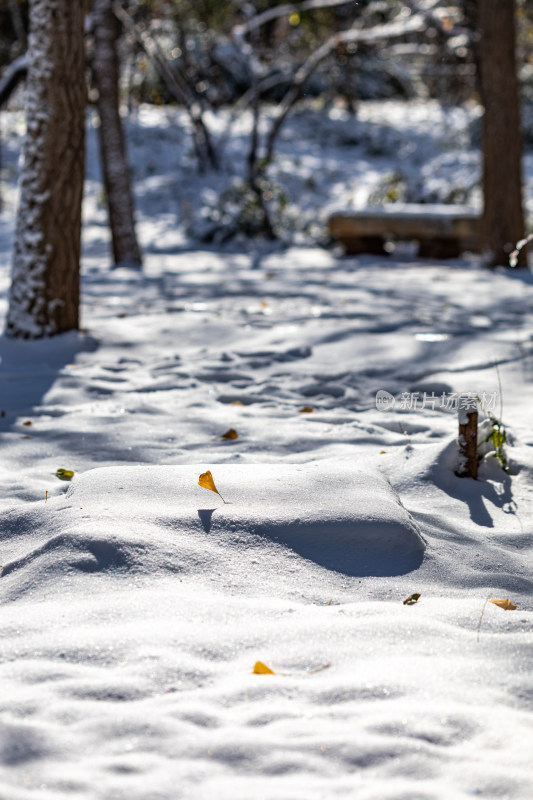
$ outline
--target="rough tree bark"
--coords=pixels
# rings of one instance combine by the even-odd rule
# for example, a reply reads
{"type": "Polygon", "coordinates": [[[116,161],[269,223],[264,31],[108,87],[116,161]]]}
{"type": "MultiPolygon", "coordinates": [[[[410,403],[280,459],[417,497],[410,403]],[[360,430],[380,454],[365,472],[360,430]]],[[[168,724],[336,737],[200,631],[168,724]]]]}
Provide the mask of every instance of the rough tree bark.
{"type": "Polygon", "coordinates": [[[122,27],[113,12],[111,0],[93,0],[94,51],[92,67],[98,95],[97,107],[100,119],[99,135],[105,187],[107,198],[114,260],[116,265],[142,266],[142,257],[135,231],[134,214],[134,204],[123,128],[119,110],[119,62],[117,48],[117,41],[122,27]]]}
{"type": "MultiPolygon", "coordinates": [[[[477,45],[477,54],[479,61],[481,98],[485,110],[483,124],[483,179],[484,209],[482,223],[482,247],[490,266],[509,265],[509,256],[518,241],[524,238],[524,218],[522,200],[522,148],[519,95],[515,51],[515,0],[478,0],[478,15],[479,37],[477,45]]],[[[528,266],[525,247],[519,254],[518,266],[528,266]]]]}
{"type": "Polygon", "coordinates": [[[84,148],[86,93],[84,38],[84,3],[67,0],[30,0],[30,23],[26,104],[27,133],[23,149],[24,164],[20,183],[20,199],[16,224],[12,279],[7,320],[6,334],[15,337],[38,338],[77,328],[79,320],[79,271],[81,228],[81,208],[84,172],[84,148]]]}

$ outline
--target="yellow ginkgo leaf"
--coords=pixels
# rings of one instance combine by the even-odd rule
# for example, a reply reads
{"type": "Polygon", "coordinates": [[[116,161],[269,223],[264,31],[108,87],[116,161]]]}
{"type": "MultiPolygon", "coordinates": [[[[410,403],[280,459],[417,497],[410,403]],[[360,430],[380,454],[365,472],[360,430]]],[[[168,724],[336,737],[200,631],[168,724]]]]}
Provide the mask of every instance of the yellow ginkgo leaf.
{"type": "Polygon", "coordinates": [[[276,673],[262,662],[261,661],[257,661],[254,666],[253,670],[253,674],[270,674],[275,675],[276,673]]]}
{"type": "Polygon", "coordinates": [[[308,405],[301,407],[299,411],[301,413],[312,413],[314,412],[314,408],[308,405]]]}
{"type": "Polygon", "coordinates": [[[234,440],[238,438],[238,433],[235,429],[231,428],[230,427],[221,437],[222,439],[229,440],[234,440]]]}
{"type": "Polygon", "coordinates": [[[511,602],[509,598],[504,599],[500,598],[493,598],[488,601],[505,610],[516,610],[517,606],[511,602]]]}
{"type": "Polygon", "coordinates": [[[226,502],[216,487],[214,481],[212,474],[209,470],[199,476],[198,485],[202,487],[210,490],[218,494],[224,503],[226,502]]]}
{"type": "Polygon", "coordinates": [[[199,476],[198,484],[202,487],[210,490],[218,494],[218,491],[215,485],[212,474],[209,470],[199,476]]]}

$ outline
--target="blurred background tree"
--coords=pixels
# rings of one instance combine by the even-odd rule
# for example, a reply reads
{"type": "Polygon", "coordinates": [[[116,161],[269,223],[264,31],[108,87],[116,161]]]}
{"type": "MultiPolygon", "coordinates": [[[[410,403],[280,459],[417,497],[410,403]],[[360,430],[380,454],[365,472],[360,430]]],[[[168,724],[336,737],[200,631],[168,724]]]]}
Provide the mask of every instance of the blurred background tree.
{"type": "Polygon", "coordinates": [[[135,230],[133,193],[126,149],[126,141],[120,113],[120,64],[118,45],[121,29],[120,23],[113,11],[111,0],[93,0],[91,26],[93,44],[89,61],[96,92],[96,103],[99,119],[99,139],[105,191],[109,214],[113,255],[115,265],[138,267],[142,266],[142,257],[135,230]]]}
{"type": "MultiPolygon", "coordinates": [[[[175,104],[187,111],[190,123],[184,136],[190,134],[200,170],[228,169],[223,150],[228,137],[212,124],[213,117],[223,108],[230,125],[246,111],[253,117],[248,148],[242,151],[243,167],[238,182],[220,194],[220,206],[233,206],[231,216],[221,214],[206,235],[220,240],[236,234],[278,236],[282,226],[283,195],[270,177],[279,131],[298,102],[319,112],[334,105],[356,117],[359,103],[371,99],[434,99],[448,107],[483,102],[487,110],[479,142],[485,153],[485,193],[484,236],[489,264],[503,263],[514,242],[524,234],[520,181],[520,128],[518,106],[522,98],[522,132],[530,143],[533,138],[533,4],[527,0],[356,0],[304,0],[295,4],[260,0],[95,0],[92,25],[86,25],[86,45],[92,38],[93,56],[100,51],[93,73],[96,92],[91,92],[92,101],[99,104],[102,137],[102,160],[108,181],[114,161],[122,164],[116,174],[123,182],[117,192],[107,183],[115,263],[141,263],[135,236],[129,179],[119,105],[131,111],[140,103],[175,104]],[[103,7],[111,37],[103,48],[103,7]],[[118,224],[112,208],[124,211],[129,224],[118,224]],[[513,162],[493,174],[490,165],[503,165],[502,152],[513,162]],[[108,151],[113,129],[116,146],[111,156],[108,151]],[[113,89],[104,81],[112,74],[113,89]]],[[[0,105],[8,102],[29,68],[29,97],[36,92],[36,59],[27,33],[36,9],[57,0],[0,0],[0,105]]],[[[19,223],[12,299],[21,301],[22,294],[16,287],[27,259],[22,257],[19,242],[23,229],[19,223]]],[[[78,323],[73,313],[70,322],[40,323],[42,331],[53,332],[78,323]]],[[[60,153],[49,149],[51,171],[63,166],[60,153]]],[[[32,188],[23,175],[21,208],[32,188]]],[[[17,322],[13,312],[9,326],[14,333],[17,322]]]]}

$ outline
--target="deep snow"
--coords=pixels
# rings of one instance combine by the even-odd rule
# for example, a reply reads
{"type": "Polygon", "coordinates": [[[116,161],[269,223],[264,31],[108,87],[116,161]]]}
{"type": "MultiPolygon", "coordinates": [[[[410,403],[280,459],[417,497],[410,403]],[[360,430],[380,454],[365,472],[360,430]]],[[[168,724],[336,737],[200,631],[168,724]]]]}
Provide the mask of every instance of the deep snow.
{"type": "MultiPolygon", "coordinates": [[[[305,224],[287,250],[251,244],[226,249],[196,245],[187,237],[188,202],[201,206],[210,180],[178,165],[184,146],[167,110],[142,109],[130,135],[146,261],[145,272],[109,269],[105,223],[91,137],[84,250],[83,331],[44,342],[0,341],[1,543],[2,694],[0,698],[0,796],[9,800],[227,799],[306,800],[356,797],[365,800],[460,800],[473,796],[530,800],[533,775],[533,568],[531,386],[533,375],[533,285],[529,274],[484,271],[473,258],[444,263],[415,261],[407,250],[395,259],[341,258],[335,250],[301,245],[305,224]],[[475,392],[503,416],[509,435],[510,473],[489,456],[476,482],[455,477],[457,418],[452,402],[462,392],[475,392]],[[199,474],[209,468],[224,499],[197,485],[199,474]],[[504,612],[486,597],[511,597],[518,609],[504,612]],[[377,408],[378,391],[394,396],[394,407],[377,408]],[[53,476],[58,467],[77,472],[71,484],[53,476]],[[274,669],[275,675],[252,674],[257,659],[274,669]],[[402,602],[415,591],[422,596],[413,606],[402,602]],[[238,439],[221,438],[232,427],[238,439]]],[[[368,104],[361,109],[357,143],[339,142],[338,118],[300,116],[279,160],[294,169],[294,217],[315,222],[390,171],[402,142],[424,144],[414,161],[403,159],[416,179],[423,154],[441,198],[476,165],[476,152],[463,148],[465,111],[368,104]],[[365,134],[386,149],[380,156],[369,154],[365,134]],[[313,174],[315,183],[303,194],[298,187],[313,174]]],[[[6,116],[0,312],[5,314],[19,121],[6,116]]],[[[235,158],[243,146],[236,135],[228,145],[235,158]]]]}

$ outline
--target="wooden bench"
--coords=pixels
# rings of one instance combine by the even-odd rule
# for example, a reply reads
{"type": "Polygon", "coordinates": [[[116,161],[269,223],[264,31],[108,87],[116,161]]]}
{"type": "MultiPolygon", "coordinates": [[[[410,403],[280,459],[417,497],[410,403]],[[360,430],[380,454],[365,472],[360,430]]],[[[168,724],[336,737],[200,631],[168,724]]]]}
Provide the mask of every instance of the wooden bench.
{"type": "Polygon", "coordinates": [[[329,222],[329,232],[331,237],[340,241],[344,247],[346,254],[387,254],[391,249],[386,247],[391,240],[417,240],[419,257],[439,259],[455,258],[465,251],[480,252],[480,214],[474,209],[465,206],[422,204],[394,204],[331,215],[329,222]]]}

